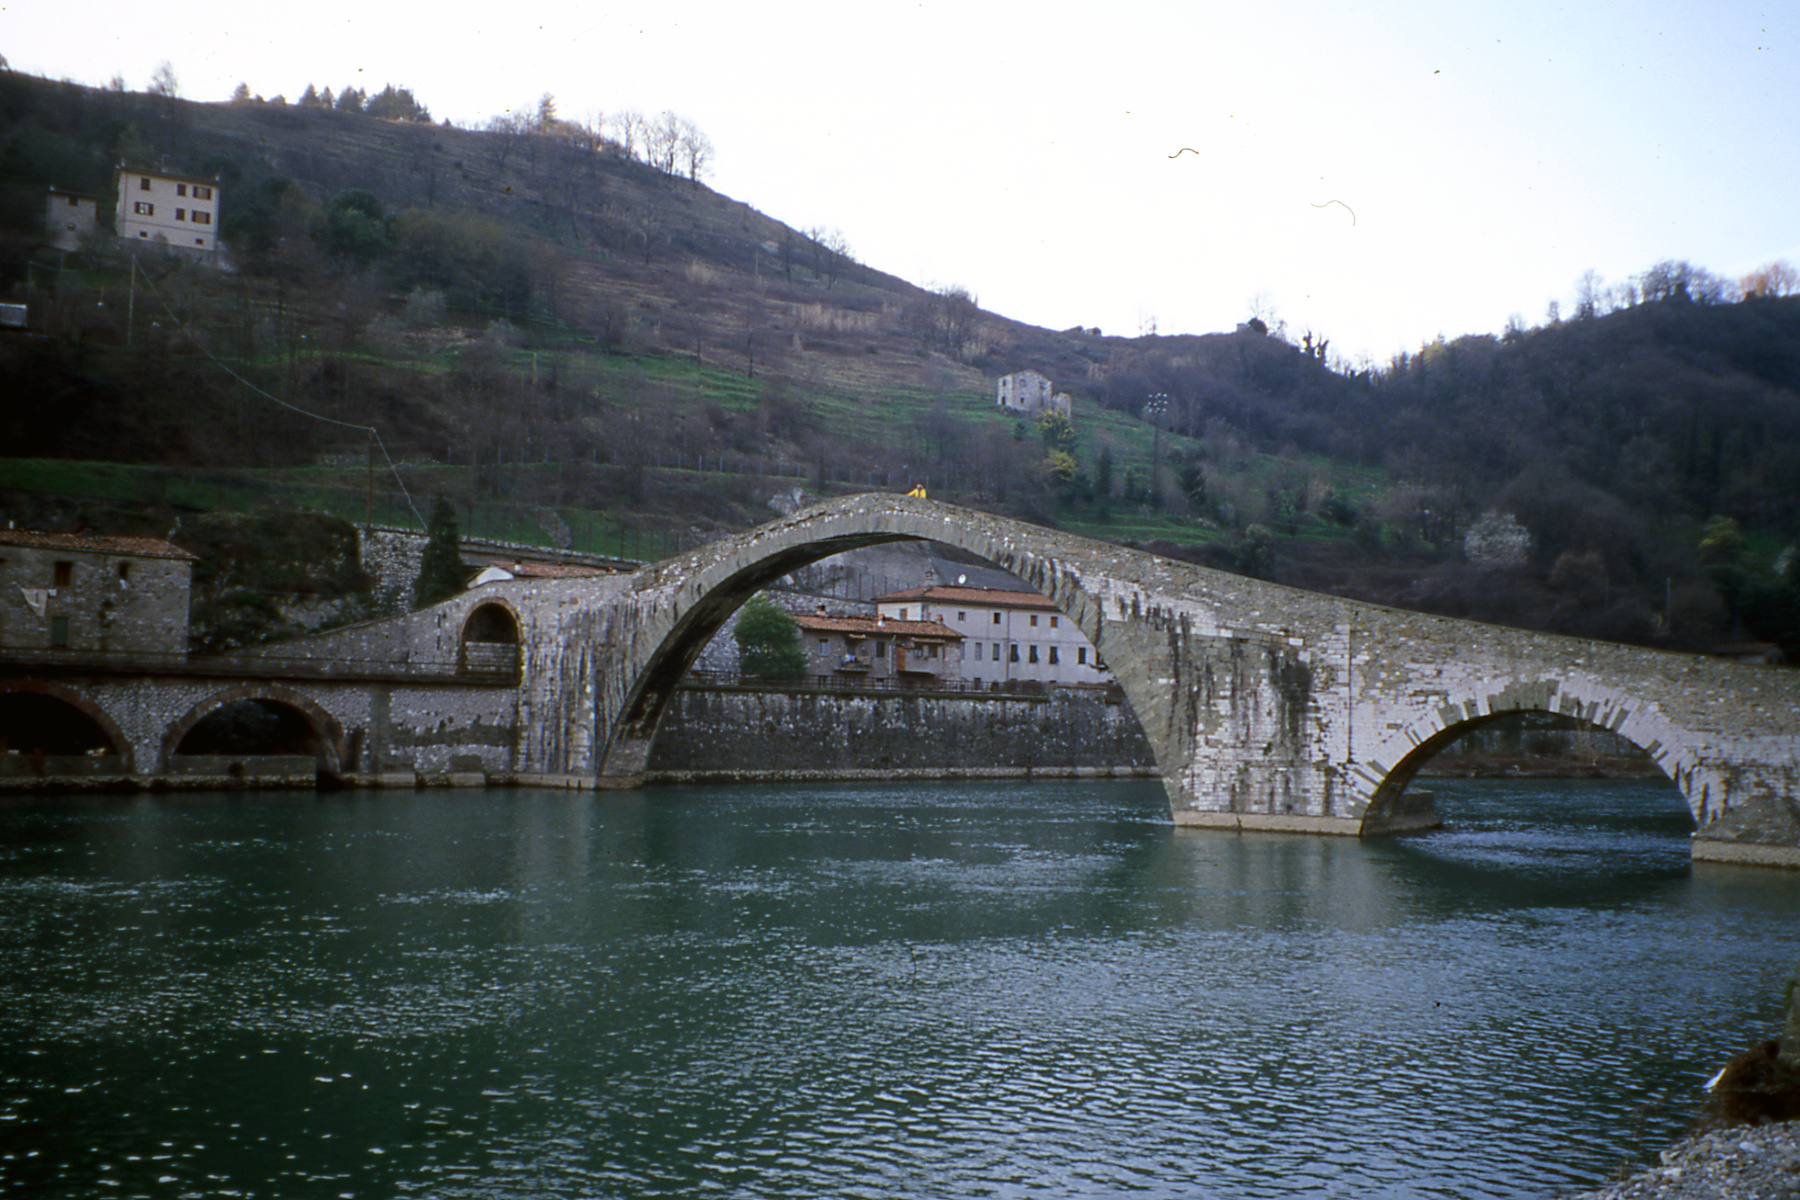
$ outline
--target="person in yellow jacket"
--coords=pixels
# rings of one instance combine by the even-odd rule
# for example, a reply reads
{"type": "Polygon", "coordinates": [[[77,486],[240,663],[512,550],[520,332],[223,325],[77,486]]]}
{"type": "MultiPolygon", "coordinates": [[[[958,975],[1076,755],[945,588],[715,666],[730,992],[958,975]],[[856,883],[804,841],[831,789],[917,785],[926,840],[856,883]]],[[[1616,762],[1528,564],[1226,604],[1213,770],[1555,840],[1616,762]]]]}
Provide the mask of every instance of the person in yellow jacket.
{"type": "Polygon", "coordinates": [[[907,494],[908,497],[927,498],[925,487],[921,484],[915,484],[907,494]]]}

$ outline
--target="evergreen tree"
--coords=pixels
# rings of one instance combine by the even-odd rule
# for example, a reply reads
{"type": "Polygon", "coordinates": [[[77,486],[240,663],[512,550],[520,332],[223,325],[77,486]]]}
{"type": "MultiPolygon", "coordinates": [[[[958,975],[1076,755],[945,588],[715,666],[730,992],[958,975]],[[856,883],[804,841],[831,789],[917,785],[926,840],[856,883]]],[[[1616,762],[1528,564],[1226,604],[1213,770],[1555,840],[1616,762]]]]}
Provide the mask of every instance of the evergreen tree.
{"type": "Polygon", "coordinates": [[[428,540],[422,556],[420,570],[414,589],[414,609],[423,608],[454,596],[463,591],[467,583],[467,573],[460,556],[460,542],[454,509],[440,492],[435,496],[428,528],[428,540]]]}
{"type": "Polygon", "coordinates": [[[734,636],[738,648],[740,672],[745,678],[768,680],[790,679],[805,674],[807,661],[800,643],[799,629],[791,615],[778,608],[763,596],[758,595],[745,604],[738,615],[734,636]]]}

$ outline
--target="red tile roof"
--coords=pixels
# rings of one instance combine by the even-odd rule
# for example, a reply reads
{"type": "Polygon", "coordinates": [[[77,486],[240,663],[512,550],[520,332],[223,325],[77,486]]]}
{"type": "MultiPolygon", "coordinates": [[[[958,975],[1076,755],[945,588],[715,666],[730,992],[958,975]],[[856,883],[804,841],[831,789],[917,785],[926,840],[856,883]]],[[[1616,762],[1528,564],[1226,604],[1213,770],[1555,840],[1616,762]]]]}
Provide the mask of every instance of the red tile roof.
{"type": "Polygon", "coordinates": [[[130,536],[105,536],[75,533],[47,533],[16,530],[0,530],[0,544],[59,551],[106,554],[122,556],[195,560],[196,556],[162,539],[130,536]]]}
{"type": "Polygon", "coordinates": [[[1038,592],[954,586],[934,585],[903,590],[876,597],[877,604],[908,600],[923,600],[966,604],[1054,610],[1056,605],[1038,592]]]}
{"type": "Polygon", "coordinates": [[[810,632],[838,632],[860,636],[879,634],[907,637],[924,637],[948,640],[961,640],[963,636],[939,621],[906,621],[863,616],[802,614],[795,617],[796,622],[802,630],[810,632]]]}

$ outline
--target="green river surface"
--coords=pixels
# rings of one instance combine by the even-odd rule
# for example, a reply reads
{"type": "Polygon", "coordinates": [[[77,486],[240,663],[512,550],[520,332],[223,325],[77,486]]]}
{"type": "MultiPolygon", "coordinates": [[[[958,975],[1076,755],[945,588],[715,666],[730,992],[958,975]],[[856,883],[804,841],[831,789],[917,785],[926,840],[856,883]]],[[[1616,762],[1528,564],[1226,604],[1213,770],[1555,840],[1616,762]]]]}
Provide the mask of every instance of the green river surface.
{"type": "Polygon", "coordinates": [[[628,794],[522,790],[34,798],[0,804],[0,1194],[9,1197],[1520,1197],[1570,1194],[1650,1159],[1690,1125],[1702,1083],[1724,1059],[1779,1028],[1782,989],[1800,957],[1800,872],[1690,864],[1687,817],[1672,786],[1634,782],[1436,782],[1447,832],[1383,841],[1174,831],[1158,782],[1042,782],[655,788],[628,794]]]}

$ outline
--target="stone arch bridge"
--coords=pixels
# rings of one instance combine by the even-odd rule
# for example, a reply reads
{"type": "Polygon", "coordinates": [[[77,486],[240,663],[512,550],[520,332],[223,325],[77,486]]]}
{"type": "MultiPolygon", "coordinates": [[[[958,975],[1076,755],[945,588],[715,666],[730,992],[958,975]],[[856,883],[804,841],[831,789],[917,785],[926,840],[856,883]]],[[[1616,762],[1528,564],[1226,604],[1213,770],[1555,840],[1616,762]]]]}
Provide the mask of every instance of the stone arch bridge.
{"type": "MultiPolygon", "coordinates": [[[[488,775],[625,787],[641,782],[659,720],[684,673],[734,609],[766,585],[807,564],[849,549],[902,540],[933,540],[966,550],[1013,573],[1050,598],[1088,637],[1114,672],[1153,749],[1177,825],[1367,835],[1415,829],[1435,820],[1428,807],[1410,803],[1406,787],[1422,763],[1465,731],[1510,712],[1552,712],[1613,731],[1645,749],[1686,798],[1696,823],[1695,856],[1800,866],[1800,672],[1568,638],[1405,612],[1248,579],[921,498],[871,493],[830,502],[623,576],[493,582],[425,611],[281,646],[281,655],[384,662],[443,674],[443,679],[387,683],[381,711],[411,713],[406,729],[373,725],[302,681],[287,685],[322,708],[331,753],[348,766],[359,741],[417,748],[409,766],[420,774],[476,764],[488,775]],[[456,688],[455,675],[496,650],[518,657],[517,684],[456,688]]],[[[193,723],[201,712],[190,703],[168,721],[193,723]]]]}

